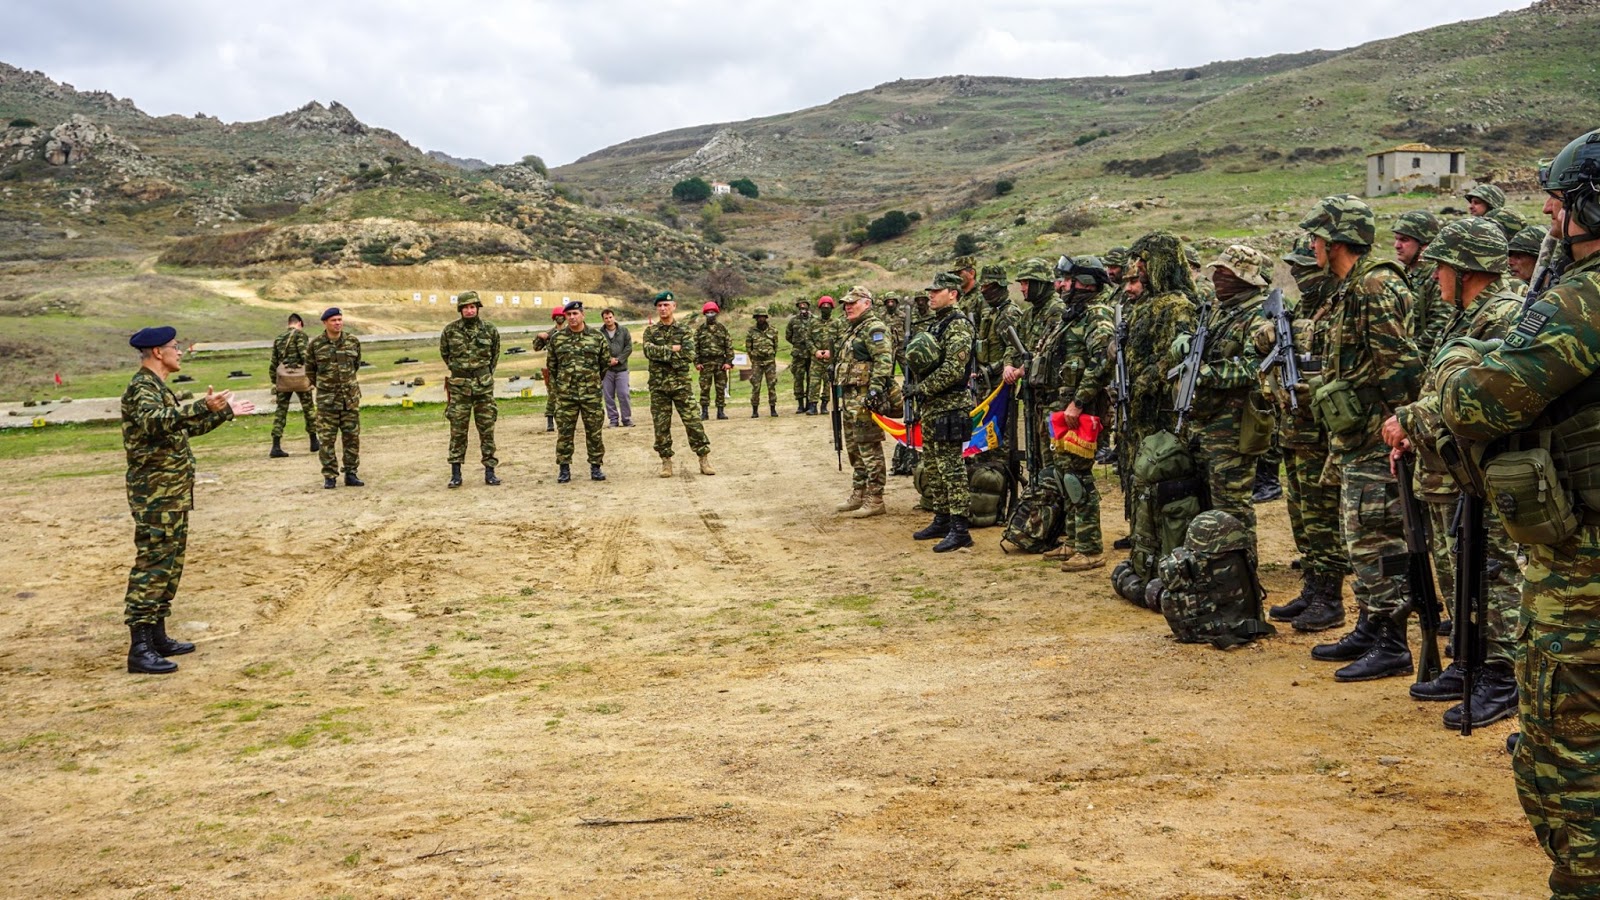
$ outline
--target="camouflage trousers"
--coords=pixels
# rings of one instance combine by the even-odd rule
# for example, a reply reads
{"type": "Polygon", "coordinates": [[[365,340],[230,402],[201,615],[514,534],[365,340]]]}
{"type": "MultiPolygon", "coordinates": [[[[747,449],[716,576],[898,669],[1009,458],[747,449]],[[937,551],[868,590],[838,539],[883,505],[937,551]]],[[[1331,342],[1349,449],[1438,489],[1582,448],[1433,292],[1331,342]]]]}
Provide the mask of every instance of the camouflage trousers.
{"type": "Polygon", "coordinates": [[[966,517],[970,508],[970,491],[969,478],[962,454],[963,444],[959,442],[925,441],[922,453],[924,469],[924,500],[932,512],[966,517]]]}
{"type": "Polygon", "coordinates": [[[167,617],[183,571],[188,529],[188,511],[174,512],[147,512],[134,514],[136,559],[130,572],[125,599],[125,624],[153,624],[159,619],[167,617]]]}
{"type": "Polygon", "coordinates": [[[1094,462],[1092,458],[1085,458],[1067,453],[1056,454],[1056,463],[1064,481],[1069,477],[1076,478],[1082,489],[1082,498],[1074,501],[1068,492],[1064,502],[1063,542],[1079,553],[1087,555],[1099,555],[1104,549],[1100,520],[1100,501],[1093,474],[1094,462]]]}
{"type": "Polygon", "coordinates": [[[1339,499],[1344,546],[1351,565],[1354,595],[1359,605],[1371,614],[1394,617],[1405,607],[1406,599],[1404,576],[1383,576],[1380,569],[1383,557],[1406,553],[1398,487],[1390,473],[1386,452],[1347,463],[1342,467],[1339,499]]]}
{"type": "Polygon", "coordinates": [[[548,417],[554,417],[558,406],[559,397],[552,378],[546,381],[547,399],[545,406],[544,415],[548,417]]]}
{"type": "Polygon", "coordinates": [[[728,390],[728,370],[718,363],[708,362],[702,364],[703,368],[699,371],[699,402],[702,407],[713,407],[722,411],[725,407],[728,390]]]}
{"type": "Polygon", "coordinates": [[[865,393],[861,387],[844,388],[841,396],[842,436],[852,469],[852,488],[866,489],[870,495],[881,496],[886,482],[887,468],[883,445],[885,434],[872,418],[870,411],[864,409],[865,393]]]}
{"type": "Polygon", "coordinates": [[[290,406],[293,399],[298,396],[302,410],[307,434],[315,434],[315,407],[311,391],[291,392],[275,392],[276,408],[271,436],[276,441],[283,437],[290,406]]]}
{"type": "Polygon", "coordinates": [[[1212,509],[1227,513],[1239,521],[1249,533],[1252,553],[1256,548],[1257,521],[1252,497],[1258,456],[1246,455],[1239,451],[1240,425],[1237,416],[1225,411],[1198,429],[1198,460],[1206,480],[1212,509]]]}
{"type": "Polygon", "coordinates": [[[793,384],[793,392],[798,405],[804,403],[808,400],[808,380],[811,370],[811,359],[803,354],[801,350],[796,349],[793,354],[789,370],[793,384]]]}
{"type": "Polygon", "coordinates": [[[807,398],[807,403],[814,406],[820,402],[829,402],[832,396],[833,380],[831,373],[831,363],[819,360],[811,360],[807,398]]]}
{"type": "Polygon", "coordinates": [[[319,457],[324,478],[336,478],[339,474],[335,445],[336,438],[342,446],[343,471],[347,474],[355,474],[359,466],[360,424],[359,407],[330,408],[325,404],[319,404],[317,411],[317,433],[320,446],[319,457]]]}
{"type": "Polygon", "coordinates": [[[606,420],[601,393],[596,392],[578,396],[564,397],[557,409],[555,416],[557,434],[556,443],[557,464],[571,464],[575,450],[575,436],[578,419],[582,416],[585,435],[586,459],[591,466],[602,465],[604,460],[603,429],[606,420]]]}
{"type": "Polygon", "coordinates": [[[445,414],[449,427],[448,464],[460,464],[465,462],[469,422],[475,422],[479,440],[482,463],[485,467],[493,468],[498,466],[494,429],[497,419],[497,403],[493,394],[493,381],[491,376],[480,379],[450,377],[446,379],[449,393],[445,414]]]}
{"type": "Polygon", "coordinates": [[[1296,548],[1302,559],[1302,567],[1306,574],[1341,577],[1350,573],[1350,561],[1344,550],[1340,521],[1339,488],[1321,485],[1320,479],[1327,455],[1326,448],[1298,447],[1284,447],[1287,507],[1296,548]]]}
{"type": "MultiPolygon", "coordinates": [[[[1493,511],[1485,513],[1486,532],[1486,561],[1491,573],[1485,577],[1486,615],[1483,626],[1486,642],[1486,661],[1512,666],[1517,656],[1517,640],[1521,633],[1521,574],[1515,559],[1516,549],[1493,511]]],[[[1455,541],[1450,530],[1456,507],[1455,502],[1434,502],[1430,500],[1423,502],[1428,512],[1430,544],[1434,565],[1435,584],[1444,614],[1452,616],[1456,585],[1454,551],[1455,541]]],[[[1461,635],[1459,629],[1452,634],[1461,635]]]]}
{"type": "Polygon", "coordinates": [[[694,396],[690,387],[687,383],[675,389],[664,389],[653,386],[649,388],[655,452],[663,458],[671,458],[673,454],[671,428],[674,409],[682,422],[692,451],[699,457],[710,452],[710,444],[704,428],[693,405],[694,396]]]}
{"type": "Polygon", "coordinates": [[[759,407],[763,383],[766,385],[769,405],[776,406],[777,380],[776,360],[751,360],[751,381],[752,387],[751,402],[753,407],[759,407]]]}

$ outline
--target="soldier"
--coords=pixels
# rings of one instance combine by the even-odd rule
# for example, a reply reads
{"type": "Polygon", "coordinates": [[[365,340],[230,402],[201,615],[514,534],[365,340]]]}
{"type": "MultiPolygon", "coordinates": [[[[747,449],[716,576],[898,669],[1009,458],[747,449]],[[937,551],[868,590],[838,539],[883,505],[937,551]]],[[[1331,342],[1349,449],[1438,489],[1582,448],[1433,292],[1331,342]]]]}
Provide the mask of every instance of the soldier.
{"type": "Polygon", "coordinates": [[[811,320],[810,303],[806,298],[796,300],[796,310],[785,326],[785,337],[791,348],[790,370],[797,407],[796,414],[808,413],[808,384],[812,358],[809,331],[811,320]]]}
{"type": "MultiPolygon", "coordinates": [[[[1050,263],[1040,257],[1031,257],[1021,262],[1015,277],[1024,298],[1016,328],[1020,339],[1034,359],[1029,370],[1024,370],[1022,354],[1014,347],[1009,347],[1002,375],[1005,384],[1015,384],[1021,379],[1026,391],[1027,401],[1035,409],[1031,432],[1027,434],[1027,447],[1040,449],[1036,455],[1041,466],[1050,464],[1052,457],[1047,416],[1037,414],[1043,407],[1055,398],[1058,388],[1056,381],[1060,374],[1059,331],[1065,306],[1055,291],[1054,269],[1050,263]]],[[[1038,474],[1030,471],[1030,479],[1038,474]]]]}
{"type": "Polygon", "coordinates": [[[466,454],[469,420],[475,423],[478,434],[485,484],[493,486],[502,484],[495,473],[497,462],[494,428],[497,417],[497,404],[494,394],[494,375],[500,356],[500,339],[497,328],[482,317],[482,304],[475,290],[458,294],[456,301],[459,317],[444,328],[440,337],[440,354],[450,373],[445,382],[447,405],[445,413],[450,433],[448,456],[451,473],[447,486],[454,489],[462,484],[461,468],[466,454]]]}
{"type": "Polygon", "coordinates": [[[610,343],[600,331],[587,328],[581,301],[572,301],[564,307],[566,326],[550,339],[548,352],[557,381],[560,400],[556,414],[557,433],[556,451],[559,470],[557,482],[564,484],[570,482],[570,466],[575,450],[574,442],[577,420],[582,416],[591,481],[606,481],[602,468],[604,456],[603,433],[604,412],[601,393],[602,374],[612,358],[610,343]]]}
{"type": "Polygon", "coordinates": [[[975,257],[970,255],[958,256],[953,262],[951,270],[961,281],[961,288],[957,303],[958,308],[967,316],[976,334],[980,326],[985,310],[982,294],[977,283],[978,265],[975,257]]]}
{"type": "Polygon", "coordinates": [[[669,478],[673,476],[671,426],[674,409],[683,423],[691,449],[698,455],[701,475],[715,475],[709,459],[710,445],[702,422],[693,416],[693,387],[690,382],[691,363],[696,357],[694,336],[687,326],[674,320],[676,306],[672,291],[663,291],[654,296],[657,322],[646,327],[642,337],[645,357],[648,361],[648,384],[654,433],[654,448],[661,460],[660,477],[669,478]]]}
{"type": "Polygon", "coordinates": [[[1214,308],[1217,300],[1215,288],[1205,276],[1200,263],[1200,257],[1197,249],[1192,245],[1186,242],[1183,247],[1184,258],[1190,272],[1191,278],[1196,288],[1196,297],[1199,304],[1207,308],[1214,308]]]}
{"type": "MultiPolygon", "coordinates": [[[[547,352],[546,363],[543,373],[547,397],[545,412],[547,424],[546,433],[555,432],[555,415],[559,406],[559,391],[554,366],[547,352]]],[[[546,331],[535,336],[533,340],[533,349],[537,352],[546,350],[550,341],[565,326],[565,316],[564,307],[558,306],[552,309],[553,325],[546,331]]]]}
{"type": "MultiPolygon", "coordinates": [[[[1318,644],[1311,653],[1314,659],[1351,662],[1333,675],[1341,683],[1410,674],[1414,669],[1404,626],[1408,611],[1402,577],[1382,575],[1381,559],[1406,552],[1398,493],[1381,433],[1382,422],[1416,396],[1420,360],[1403,322],[1413,301],[1402,271],[1395,263],[1375,259],[1370,252],[1376,235],[1375,216],[1367,204],[1347,194],[1322,199],[1299,225],[1310,234],[1313,253],[1331,280],[1328,300],[1315,316],[1309,351],[1321,370],[1311,403],[1329,435],[1330,457],[1322,481],[1339,480],[1343,540],[1354,575],[1354,593],[1360,608],[1358,627],[1333,644],[1318,644]]],[[[1320,631],[1343,624],[1342,600],[1323,594],[1292,622],[1299,631],[1320,631]]]]}
{"type": "Polygon", "coordinates": [[[1486,216],[1492,211],[1503,207],[1506,202],[1506,196],[1501,189],[1492,184],[1485,183],[1476,185],[1467,191],[1465,195],[1471,215],[1479,217],[1486,216]]]}
{"type": "Polygon", "coordinates": [[[320,449],[315,430],[315,407],[310,389],[292,391],[276,390],[276,382],[280,365],[304,369],[309,339],[303,332],[303,319],[297,312],[288,315],[286,330],[275,339],[268,368],[275,380],[276,409],[272,433],[272,448],[269,454],[270,458],[283,458],[289,455],[280,447],[292,398],[298,397],[309,437],[309,451],[315,453],[320,449]]]}
{"type": "Polygon", "coordinates": [[[125,622],[131,631],[126,670],[136,674],[167,674],[179,668],[166,658],[194,651],[194,644],[169,638],[164,627],[183,572],[189,512],[193,507],[194,458],[188,439],[208,432],[237,415],[253,414],[255,405],[226,391],[218,394],[209,389],[204,398],[182,406],[166,383],[166,377],[180,370],[182,352],[177,345],[174,327],[144,328],[130,337],[129,344],[140,352],[141,368],[132,378],[121,399],[122,436],[128,464],[125,486],[135,527],[136,560],[130,572],[125,598],[125,622]]]}
{"type": "MultiPolygon", "coordinates": [[[[1445,301],[1456,311],[1441,333],[1441,345],[1463,336],[1477,340],[1505,339],[1521,309],[1522,299],[1506,281],[1505,243],[1499,229],[1485,218],[1460,220],[1445,227],[1425,253],[1437,266],[1437,279],[1445,301]]],[[[1426,371],[1417,401],[1399,408],[1384,424],[1383,437],[1396,455],[1415,446],[1420,463],[1415,469],[1414,490],[1428,510],[1436,579],[1441,597],[1454,597],[1455,573],[1450,526],[1460,492],[1438,452],[1436,440],[1441,429],[1436,358],[1426,371]]],[[[1486,579],[1487,617],[1483,625],[1487,643],[1486,666],[1475,683],[1471,699],[1474,724],[1489,724],[1516,712],[1517,694],[1513,671],[1519,627],[1520,579],[1515,550],[1497,517],[1487,517],[1487,559],[1492,575],[1486,579]]],[[[1459,699],[1464,691],[1460,652],[1440,677],[1410,687],[1410,696],[1421,701],[1459,699]]],[[[1444,713],[1445,727],[1460,729],[1463,710],[1458,706],[1444,713]]]]}
{"type": "Polygon", "coordinates": [[[340,470],[336,460],[335,443],[341,444],[344,480],[346,486],[357,487],[365,485],[358,476],[360,435],[360,390],[358,378],[362,354],[358,338],[344,331],[342,312],[338,307],[329,307],[321,316],[325,331],[310,340],[307,353],[307,374],[316,392],[315,400],[320,448],[320,459],[325,489],[335,489],[340,470]]]}
{"type": "Polygon", "coordinates": [[[1548,233],[1547,229],[1537,226],[1528,226],[1512,237],[1508,243],[1508,267],[1511,274],[1526,287],[1531,284],[1545,237],[1548,233]]]}
{"type": "Polygon", "coordinates": [[[967,527],[970,502],[968,475],[961,454],[965,443],[971,436],[971,398],[967,377],[973,339],[971,325],[957,307],[961,278],[951,273],[938,273],[927,290],[934,319],[928,330],[914,338],[907,352],[907,361],[917,380],[912,394],[919,405],[923,432],[926,488],[923,498],[935,514],[930,524],[912,535],[916,541],[943,538],[933,549],[941,554],[974,544],[967,527]]]}
{"type": "Polygon", "coordinates": [[[833,297],[825,295],[818,299],[818,319],[813,321],[807,331],[812,353],[811,373],[809,392],[808,414],[819,414],[819,399],[820,403],[820,414],[826,414],[833,390],[833,364],[834,348],[844,331],[845,321],[833,317],[836,303],[833,297]]]}
{"type": "Polygon", "coordinates": [[[717,321],[720,309],[716,303],[708,301],[702,307],[703,322],[697,327],[694,338],[698,355],[694,366],[699,373],[699,396],[702,421],[707,420],[712,399],[715,403],[717,420],[727,420],[725,406],[728,393],[728,374],[731,369],[734,354],[732,337],[726,326],[717,321]]]}
{"type": "MultiPolygon", "coordinates": [[[[929,308],[926,292],[920,291],[913,293],[909,331],[903,338],[898,349],[903,374],[907,384],[914,383],[907,356],[910,340],[930,327],[934,318],[929,308]]],[[[920,452],[897,440],[890,466],[890,474],[897,476],[914,476],[920,452]]],[[[917,509],[930,511],[925,498],[919,495],[917,509]]],[[[906,414],[903,407],[899,415],[906,414]]]]}
{"type": "Polygon", "coordinates": [[[1435,265],[1424,257],[1424,252],[1442,228],[1440,220],[1428,211],[1419,210],[1403,213],[1397,217],[1393,230],[1396,262],[1404,269],[1407,283],[1414,300],[1406,326],[1422,360],[1430,360],[1432,350],[1440,344],[1439,336],[1445,322],[1453,312],[1441,299],[1438,284],[1434,277],[1435,265]]]}
{"type": "MultiPolygon", "coordinates": [[[[1593,457],[1566,457],[1551,468],[1562,489],[1537,493],[1490,483],[1488,494],[1511,494],[1495,506],[1523,501],[1534,509],[1554,498],[1577,503],[1569,518],[1543,534],[1509,534],[1524,545],[1528,556],[1521,606],[1526,622],[1517,665],[1522,734],[1512,761],[1519,797],[1540,845],[1553,862],[1549,885],[1553,899],[1570,900],[1600,896],[1600,818],[1594,814],[1600,793],[1600,756],[1594,726],[1600,719],[1600,590],[1600,511],[1592,505],[1593,491],[1573,492],[1575,486],[1594,484],[1593,457]]],[[[1562,439],[1591,441],[1597,419],[1595,386],[1600,367],[1600,129],[1577,138],[1540,171],[1552,231],[1573,261],[1556,285],[1528,306],[1498,351],[1472,343],[1447,347],[1437,369],[1443,423],[1460,439],[1477,443],[1501,442],[1509,449],[1533,450],[1562,439]]]]}
{"type": "Polygon", "coordinates": [[[777,330],[769,324],[769,312],[767,307],[756,307],[752,313],[756,323],[746,336],[746,352],[750,360],[752,389],[752,418],[759,418],[760,395],[764,382],[767,388],[770,415],[775,418],[778,414],[776,408],[776,359],[779,338],[777,330]]]}
{"type": "Polygon", "coordinates": [[[1492,210],[1482,216],[1500,229],[1508,242],[1517,233],[1526,227],[1528,223],[1519,213],[1509,207],[1503,206],[1492,210]]]}
{"type": "MultiPolygon", "coordinates": [[[[1059,372],[1055,379],[1060,388],[1044,409],[1047,414],[1062,410],[1066,428],[1076,429],[1083,414],[1105,417],[1110,407],[1105,389],[1111,377],[1111,356],[1106,352],[1113,339],[1113,312],[1105,301],[1110,298],[1109,276],[1098,258],[1087,256],[1071,261],[1063,279],[1059,372]]],[[[1093,475],[1094,458],[1067,453],[1052,454],[1064,480],[1075,478],[1078,490],[1068,492],[1062,545],[1045,556],[1061,560],[1061,571],[1086,571],[1104,566],[1099,499],[1093,475]]]]}
{"type": "Polygon", "coordinates": [[[889,328],[891,346],[894,351],[895,363],[903,370],[904,360],[903,355],[906,336],[906,323],[900,293],[893,290],[879,292],[877,299],[882,305],[882,310],[879,316],[889,328]]]}
{"type": "Polygon", "coordinates": [[[615,313],[612,309],[602,309],[602,335],[606,337],[610,348],[610,362],[603,376],[603,396],[608,422],[613,427],[632,427],[631,414],[631,391],[629,385],[629,361],[633,348],[633,340],[629,329],[618,324],[615,313]]]}
{"type": "Polygon", "coordinates": [[[1115,246],[1108,250],[1103,259],[1106,270],[1110,277],[1114,289],[1119,289],[1124,282],[1124,270],[1129,258],[1129,249],[1121,246],[1115,246]]]}
{"type": "Polygon", "coordinates": [[[981,384],[980,396],[986,396],[999,382],[1007,359],[1020,359],[1009,343],[1008,329],[1017,329],[1019,334],[1023,311],[1009,297],[1007,275],[1003,265],[988,265],[983,267],[978,283],[986,308],[981,323],[975,327],[977,334],[975,356],[977,364],[977,376],[981,384]]]}
{"type": "Polygon", "coordinates": [[[872,308],[873,296],[865,287],[856,286],[842,299],[849,328],[840,343],[840,353],[834,362],[834,378],[840,389],[840,410],[845,443],[852,466],[852,493],[847,500],[836,507],[837,511],[850,513],[854,519],[882,515],[885,511],[883,497],[886,475],[885,459],[882,446],[885,436],[872,417],[873,412],[883,413],[893,386],[892,379],[894,362],[889,329],[872,308]]]}

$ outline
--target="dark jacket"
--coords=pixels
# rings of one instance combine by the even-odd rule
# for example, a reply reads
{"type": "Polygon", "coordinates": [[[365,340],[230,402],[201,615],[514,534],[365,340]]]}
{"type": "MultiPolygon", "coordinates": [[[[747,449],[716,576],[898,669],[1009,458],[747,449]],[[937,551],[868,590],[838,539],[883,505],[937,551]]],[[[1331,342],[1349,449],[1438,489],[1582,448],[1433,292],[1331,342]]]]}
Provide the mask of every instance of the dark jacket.
{"type": "Polygon", "coordinates": [[[630,330],[624,325],[619,322],[614,335],[606,330],[603,326],[600,330],[601,334],[605,336],[610,348],[609,355],[618,359],[617,365],[608,366],[607,371],[626,371],[628,367],[628,361],[633,349],[633,341],[630,330]]]}

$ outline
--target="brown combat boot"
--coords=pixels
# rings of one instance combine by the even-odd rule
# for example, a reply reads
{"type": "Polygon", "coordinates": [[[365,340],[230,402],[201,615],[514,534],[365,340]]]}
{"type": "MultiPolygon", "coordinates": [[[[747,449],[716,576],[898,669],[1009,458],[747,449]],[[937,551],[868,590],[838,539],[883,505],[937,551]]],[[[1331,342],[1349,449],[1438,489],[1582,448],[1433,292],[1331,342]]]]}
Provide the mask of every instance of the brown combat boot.
{"type": "Polygon", "coordinates": [[[709,476],[716,474],[709,460],[709,452],[699,456],[699,468],[700,474],[709,476]]]}
{"type": "Polygon", "coordinates": [[[866,496],[866,489],[863,485],[859,487],[854,487],[848,499],[836,506],[836,511],[841,512],[850,512],[861,508],[866,496]]]}
{"type": "Polygon", "coordinates": [[[882,515],[886,513],[881,487],[866,489],[863,501],[859,508],[849,514],[850,518],[860,519],[882,515]]]}
{"type": "Polygon", "coordinates": [[[1103,567],[1105,563],[1104,554],[1089,554],[1075,553],[1071,556],[1064,558],[1061,563],[1060,570],[1064,572],[1074,572],[1091,570],[1103,567]]]}
{"type": "Polygon", "coordinates": [[[665,478],[669,478],[673,477],[673,465],[671,457],[661,457],[661,462],[660,477],[665,478]]]}
{"type": "Polygon", "coordinates": [[[1072,557],[1076,555],[1077,551],[1068,544],[1064,542],[1047,551],[1042,554],[1043,558],[1049,560],[1064,560],[1072,557]]]}

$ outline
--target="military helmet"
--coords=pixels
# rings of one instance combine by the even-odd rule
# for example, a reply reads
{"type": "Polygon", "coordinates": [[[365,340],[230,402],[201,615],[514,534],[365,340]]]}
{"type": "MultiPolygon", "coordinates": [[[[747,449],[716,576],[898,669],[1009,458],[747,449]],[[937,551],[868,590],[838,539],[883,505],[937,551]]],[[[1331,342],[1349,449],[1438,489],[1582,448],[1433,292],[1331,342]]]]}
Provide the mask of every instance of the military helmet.
{"type": "Polygon", "coordinates": [[[477,292],[469,290],[458,294],[456,298],[455,305],[458,310],[468,305],[482,305],[477,292]]]}
{"type": "Polygon", "coordinates": [[[877,297],[886,304],[896,303],[903,299],[900,292],[895,290],[881,291],[877,297]]]}
{"type": "Polygon", "coordinates": [[[803,307],[807,308],[810,306],[810,302],[808,298],[802,297],[795,300],[795,305],[798,307],[803,307]]]}
{"type": "Polygon", "coordinates": [[[1563,191],[1562,201],[1568,212],[1568,222],[1575,222],[1590,234],[1600,233],[1600,199],[1597,195],[1600,179],[1600,129],[1595,129],[1573,140],[1547,165],[1540,167],[1540,182],[1546,191],[1563,191]]]}
{"type": "Polygon", "coordinates": [[[1031,257],[1024,260],[1020,265],[1014,278],[1017,282],[1028,281],[1052,283],[1055,281],[1052,265],[1041,257],[1031,257]]]}
{"type": "Polygon", "coordinates": [[[1226,512],[1218,510],[1211,510],[1200,514],[1190,521],[1186,532],[1183,546],[1196,556],[1204,558],[1215,558],[1229,552],[1240,551],[1251,552],[1251,533],[1237,518],[1226,512]]]}
{"type": "Polygon", "coordinates": [[[1262,252],[1245,244],[1232,244],[1223,250],[1216,259],[1207,264],[1208,268],[1225,268],[1246,283],[1261,287],[1267,287],[1270,283],[1271,260],[1262,252]]]}
{"type": "Polygon", "coordinates": [[[752,311],[752,316],[758,318],[769,317],[770,313],[768,307],[764,306],[757,306],[752,311]]]}
{"type": "Polygon", "coordinates": [[[1184,243],[1182,252],[1186,263],[1192,268],[1196,268],[1200,266],[1200,257],[1197,250],[1192,244],[1184,243]]]}
{"type": "Polygon", "coordinates": [[[1548,233],[1547,229],[1539,226],[1528,226],[1516,233],[1508,242],[1508,253],[1529,255],[1537,257],[1542,250],[1544,238],[1548,233]]]}
{"type": "Polygon", "coordinates": [[[1485,217],[1475,217],[1452,222],[1444,227],[1436,238],[1422,254],[1422,259],[1438,263],[1460,272],[1476,272],[1503,274],[1507,269],[1507,244],[1501,229],[1485,217]]]}
{"type": "Polygon", "coordinates": [[[1502,190],[1495,185],[1486,183],[1477,185],[1467,191],[1465,195],[1467,199],[1477,199],[1486,204],[1490,210],[1500,209],[1506,202],[1506,196],[1502,190]]]}
{"type": "Polygon", "coordinates": [[[1116,267],[1126,267],[1129,260],[1129,249],[1124,246],[1114,246],[1107,251],[1104,257],[1104,263],[1107,268],[1116,267]]]}
{"type": "Polygon", "coordinates": [[[1070,277],[1074,264],[1073,258],[1067,255],[1062,255],[1058,260],[1055,267],[1055,274],[1058,279],[1070,277]]]}
{"type": "Polygon", "coordinates": [[[1008,284],[1007,274],[1003,265],[992,264],[984,266],[981,271],[978,280],[979,286],[992,284],[1003,286],[1008,284]]]}
{"type": "Polygon", "coordinates": [[[1284,262],[1292,266],[1315,267],[1319,265],[1311,248],[1305,245],[1298,245],[1279,258],[1284,262]]]}
{"type": "Polygon", "coordinates": [[[1350,194],[1328,196],[1316,204],[1309,215],[1298,224],[1300,228],[1315,236],[1334,243],[1370,247],[1376,239],[1376,225],[1374,211],[1364,202],[1350,194]]]}
{"type": "Polygon", "coordinates": [[[1483,217],[1499,227],[1508,241],[1518,232],[1527,226],[1527,222],[1523,216],[1508,207],[1500,207],[1489,210],[1483,217]]]}
{"type": "Polygon", "coordinates": [[[1080,276],[1091,278],[1099,285],[1109,284],[1111,280],[1109,273],[1100,258],[1093,256],[1084,256],[1073,259],[1069,276],[1077,280],[1080,276]]]}
{"type": "Polygon", "coordinates": [[[923,331],[912,336],[906,346],[906,363],[913,375],[920,379],[932,373],[939,365],[943,353],[937,339],[931,332],[923,331]]]}
{"type": "Polygon", "coordinates": [[[1438,217],[1425,210],[1415,210],[1403,213],[1398,216],[1392,229],[1394,233],[1412,238],[1424,245],[1431,243],[1438,234],[1442,224],[1438,217]]]}

